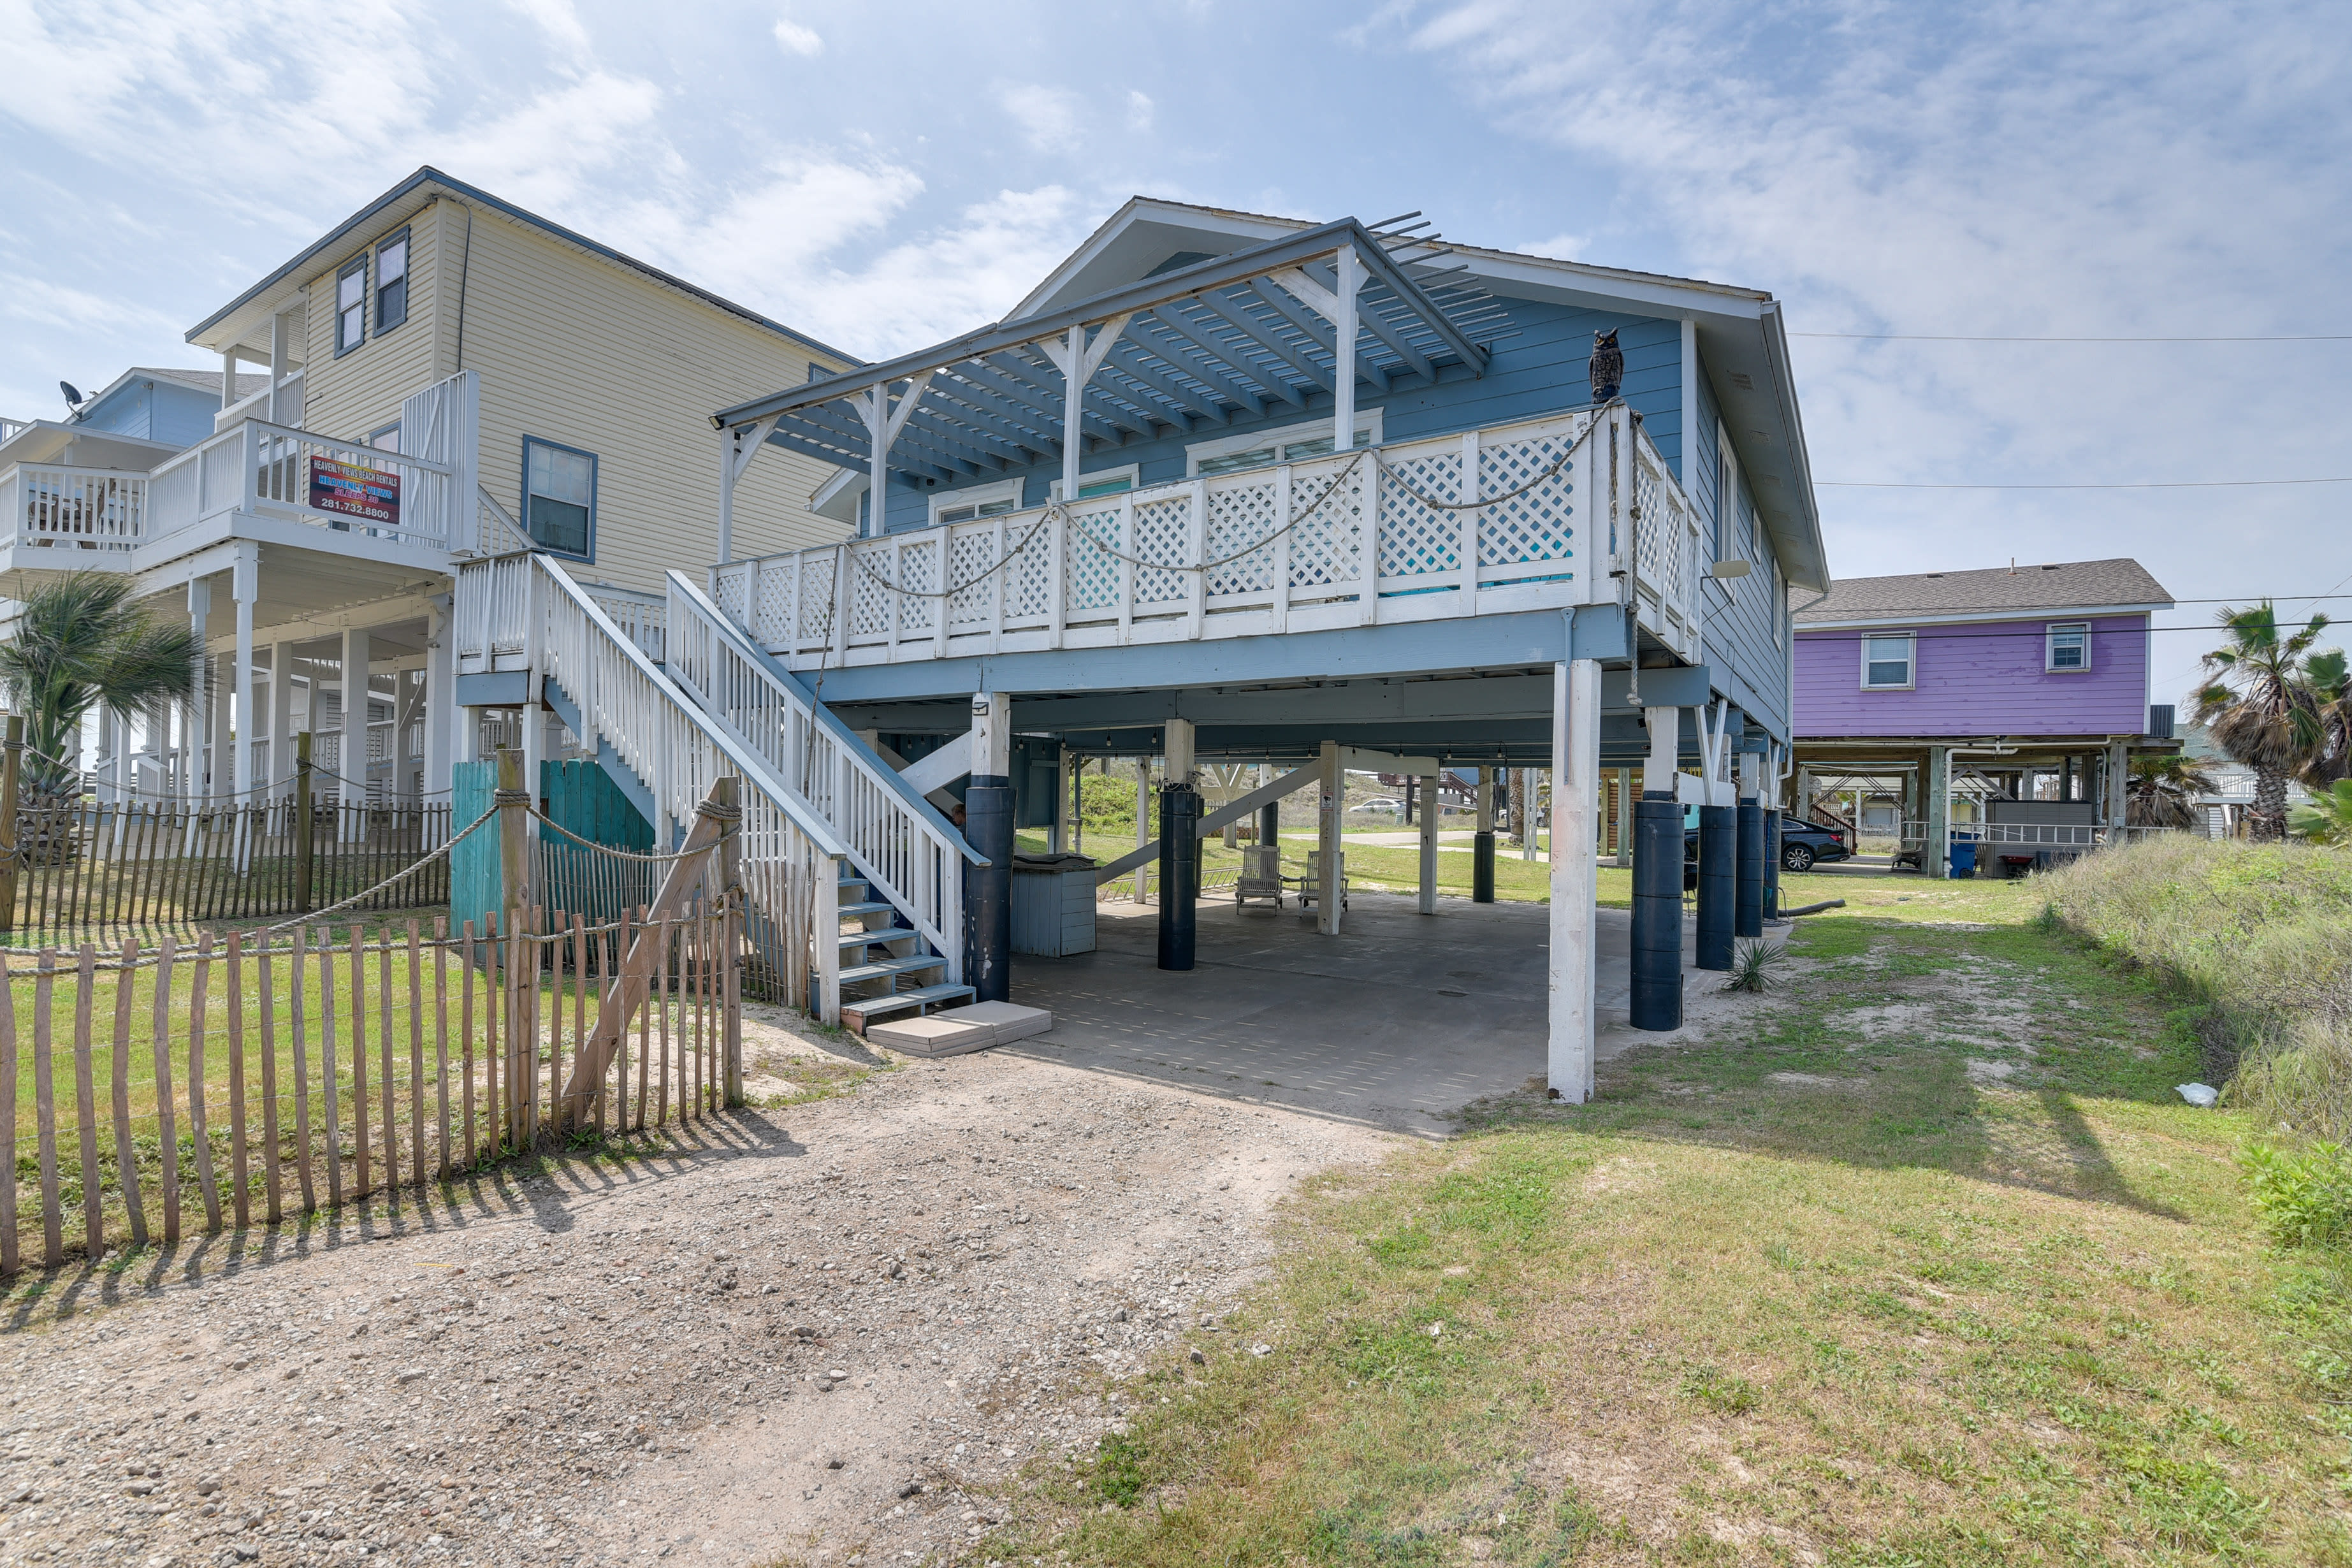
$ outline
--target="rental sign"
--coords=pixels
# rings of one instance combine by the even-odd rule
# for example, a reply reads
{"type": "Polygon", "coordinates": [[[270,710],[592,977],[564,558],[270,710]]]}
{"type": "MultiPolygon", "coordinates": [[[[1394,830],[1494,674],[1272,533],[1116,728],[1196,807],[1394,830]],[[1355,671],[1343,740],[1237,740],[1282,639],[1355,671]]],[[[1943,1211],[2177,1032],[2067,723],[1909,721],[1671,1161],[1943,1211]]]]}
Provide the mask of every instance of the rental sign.
{"type": "Polygon", "coordinates": [[[312,455],[310,461],[309,505],[314,510],[345,515],[384,525],[398,525],[400,508],[400,476],[396,473],[312,455]]]}

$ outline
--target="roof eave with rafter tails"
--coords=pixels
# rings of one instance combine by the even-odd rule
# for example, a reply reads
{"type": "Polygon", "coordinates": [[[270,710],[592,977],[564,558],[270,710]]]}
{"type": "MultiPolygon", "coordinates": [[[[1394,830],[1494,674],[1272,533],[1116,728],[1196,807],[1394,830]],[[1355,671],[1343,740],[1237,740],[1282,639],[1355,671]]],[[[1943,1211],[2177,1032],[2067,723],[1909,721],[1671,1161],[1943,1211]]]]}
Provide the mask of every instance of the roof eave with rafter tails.
{"type": "Polygon", "coordinates": [[[1304,409],[1311,396],[1330,395],[1338,356],[1333,324],[1317,299],[1333,287],[1312,269],[1352,247],[1365,269],[1358,301],[1357,379],[1380,394],[1454,375],[1483,375],[1488,353],[1478,333],[1502,322],[1482,291],[1455,280],[1427,288],[1416,241],[1376,233],[1349,217],[1119,287],[1061,308],[992,324],[930,348],[795,387],[714,414],[715,428],[742,429],[773,422],[767,441],[848,468],[870,467],[869,437],[853,402],[866,393],[929,376],[923,394],[889,453],[893,468],[951,479],[1020,471],[1060,456],[1063,427],[1063,379],[1039,345],[1119,321],[1124,330],[1084,392],[1080,428],[1090,448],[1259,414],[1270,405],[1304,409]]]}

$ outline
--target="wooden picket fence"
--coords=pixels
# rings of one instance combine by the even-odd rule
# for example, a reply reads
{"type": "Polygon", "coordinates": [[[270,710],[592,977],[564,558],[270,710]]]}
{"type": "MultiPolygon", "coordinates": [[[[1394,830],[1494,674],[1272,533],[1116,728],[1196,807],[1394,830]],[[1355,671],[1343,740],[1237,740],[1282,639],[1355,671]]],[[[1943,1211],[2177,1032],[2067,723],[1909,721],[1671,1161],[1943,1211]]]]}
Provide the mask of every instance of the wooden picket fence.
{"type": "Polygon", "coordinates": [[[460,926],[320,926],[117,948],[0,952],[0,1107],[6,1114],[8,1169],[0,1184],[0,1275],[16,1272],[37,1224],[38,1258],[54,1268],[73,1250],[92,1260],[112,1247],[176,1243],[197,1217],[207,1235],[375,1197],[390,1204],[559,1133],[635,1133],[740,1100],[740,964],[743,931],[740,894],[696,894],[597,924],[558,911],[528,910],[460,926]],[[80,1243],[68,1248],[68,1217],[79,1209],[80,1243]]]}

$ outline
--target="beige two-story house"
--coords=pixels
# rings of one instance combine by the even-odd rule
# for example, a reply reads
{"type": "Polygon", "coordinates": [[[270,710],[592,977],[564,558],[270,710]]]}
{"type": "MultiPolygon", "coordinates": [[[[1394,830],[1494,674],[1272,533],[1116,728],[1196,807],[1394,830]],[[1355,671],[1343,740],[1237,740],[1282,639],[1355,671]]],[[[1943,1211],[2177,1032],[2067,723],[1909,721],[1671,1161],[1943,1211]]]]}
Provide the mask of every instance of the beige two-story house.
{"type": "Polygon", "coordinates": [[[155,794],[214,801],[290,785],[294,733],[310,730],[331,789],[380,801],[439,795],[477,741],[453,700],[446,626],[457,563],[523,547],[552,552],[622,621],[656,597],[667,566],[827,542],[847,531],[810,506],[835,469],[804,456],[758,464],[720,504],[722,452],[707,411],[857,363],[833,347],[427,166],[416,171],[191,329],[187,341],[221,356],[227,390],[211,437],[191,446],[75,439],[71,422],[9,422],[0,436],[0,591],[18,599],[55,574],[88,568],[132,574],[155,613],[191,616],[207,647],[199,698],[184,710],[102,728],[94,756],[100,795],[155,794]]]}

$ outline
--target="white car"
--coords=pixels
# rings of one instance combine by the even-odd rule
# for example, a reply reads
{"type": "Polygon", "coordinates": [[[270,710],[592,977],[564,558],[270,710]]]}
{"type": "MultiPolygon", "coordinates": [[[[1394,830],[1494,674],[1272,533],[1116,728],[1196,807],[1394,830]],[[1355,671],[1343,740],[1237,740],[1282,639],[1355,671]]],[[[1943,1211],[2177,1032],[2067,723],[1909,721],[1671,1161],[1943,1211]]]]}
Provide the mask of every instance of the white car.
{"type": "Polygon", "coordinates": [[[1347,808],[1351,812],[1382,811],[1397,812],[1402,810],[1403,803],[1395,797],[1381,796],[1362,802],[1347,808]]]}

